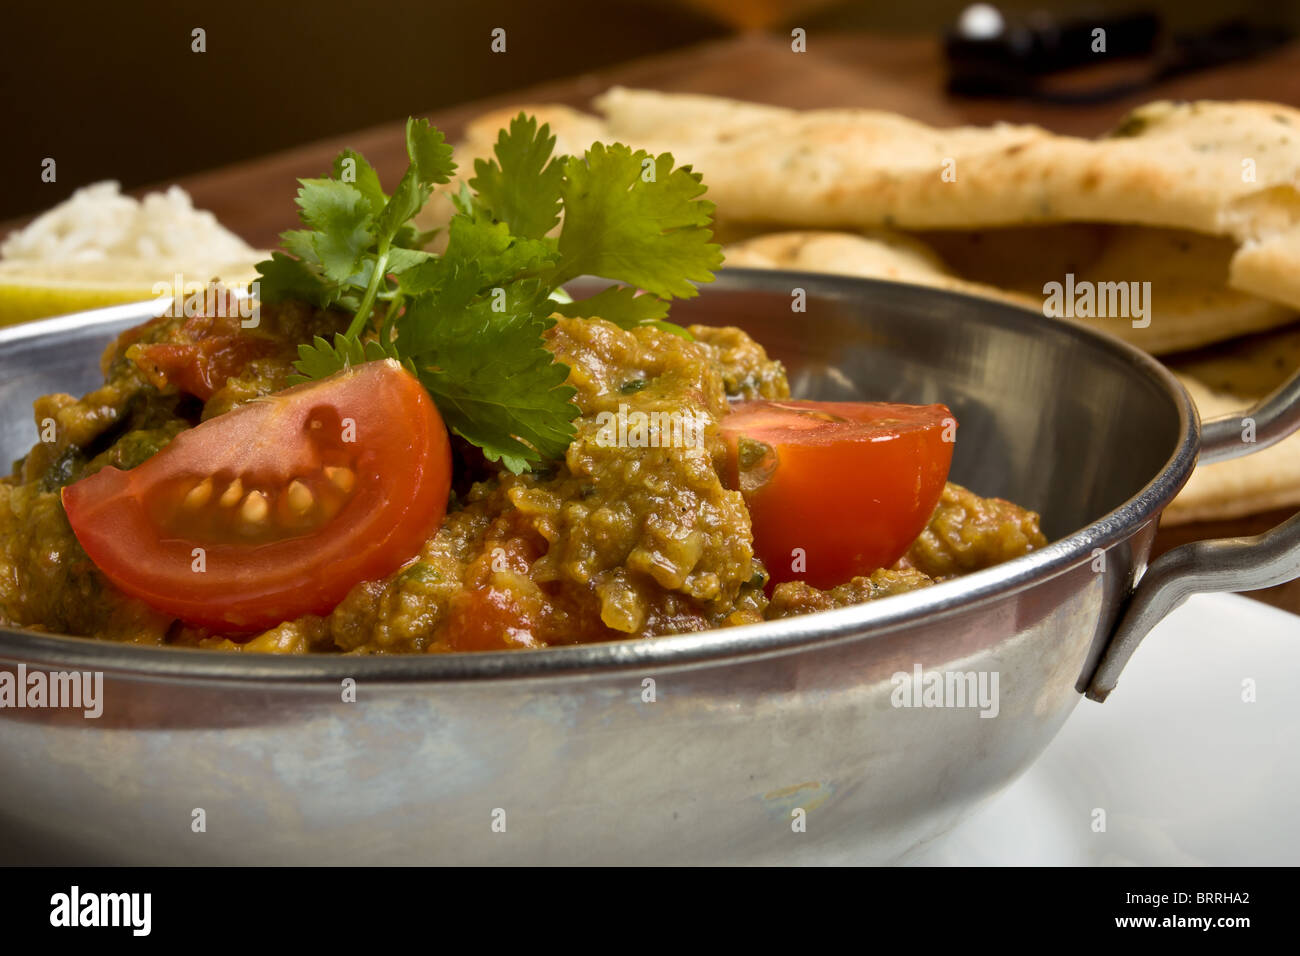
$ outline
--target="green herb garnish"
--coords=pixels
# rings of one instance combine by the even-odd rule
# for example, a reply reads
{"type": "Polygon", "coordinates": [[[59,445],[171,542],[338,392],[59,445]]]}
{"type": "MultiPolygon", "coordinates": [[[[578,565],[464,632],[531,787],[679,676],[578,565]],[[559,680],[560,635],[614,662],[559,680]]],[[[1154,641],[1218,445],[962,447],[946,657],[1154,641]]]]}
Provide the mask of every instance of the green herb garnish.
{"type": "Polygon", "coordinates": [[[670,299],[697,295],[693,282],[710,282],[723,257],[710,232],[713,204],[701,198],[706,188],[690,166],[674,168],[672,156],[596,143],[582,157],[555,155],[550,128],[521,113],[499,136],[493,160],[475,160],[475,175],[457,196],[443,255],[423,250],[432,237],[410,222],[438,184],[449,183],[457,168],[442,134],[423,120],[407,120],[406,143],[410,164],[392,196],[385,194],[374,168],[355,150],[339,154],[329,178],[300,180],[297,202],[306,228],[282,234],[283,250],[258,265],[261,299],[270,303],[294,298],[354,313],[347,331],[300,346],[296,381],[318,379],[364,361],[396,358],[421,379],[451,429],[517,473],[561,457],[574,436],[575,390],[564,384],[569,370],[543,346],[555,312],[572,317],[601,317],[628,329],[650,324],[685,336],[687,332],[666,321],[670,299]],[[574,301],[559,287],[584,274],[612,280],[615,284],[586,299],[574,301]],[[558,238],[549,235],[563,218],[558,238]]]}

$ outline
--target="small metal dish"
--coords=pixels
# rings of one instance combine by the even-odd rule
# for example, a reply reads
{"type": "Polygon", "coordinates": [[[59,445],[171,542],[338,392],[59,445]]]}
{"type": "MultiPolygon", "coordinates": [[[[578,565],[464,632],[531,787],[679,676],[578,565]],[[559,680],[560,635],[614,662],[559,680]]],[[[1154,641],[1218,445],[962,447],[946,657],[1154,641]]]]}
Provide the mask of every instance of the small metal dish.
{"type": "MultiPolygon", "coordinates": [[[[1023,558],[927,589],[851,608],[702,634],[525,652],[414,656],[276,658],[135,647],[0,628],[0,669],[102,672],[104,713],[94,720],[69,710],[0,709],[0,817],[10,857],[62,862],[225,863],[516,863],[881,862],[895,860],[944,831],[1029,766],[1084,695],[1104,700],[1133,649],[1154,622],[1193,591],[1257,589],[1300,576],[1300,516],[1257,538],[1184,545],[1145,567],[1158,516],[1186,481],[1197,459],[1224,458],[1261,448],[1300,426],[1300,377],[1255,409],[1257,444],[1242,445],[1236,421],[1200,424],[1185,392],[1160,364],[1114,339],[989,301],[888,282],[728,269],[697,298],[674,306],[676,321],[740,325],[785,362],[800,397],[947,403],[962,424],[951,476],[982,494],[1003,496],[1041,512],[1051,545],[1023,558]],[[930,706],[903,686],[916,669],[970,687],[997,688],[988,705],[930,706]],[[796,288],[806,294],[806,312],[791,310],[796,288]]],[[[88,390],[98,383],[97,355],[113,334],[154,314],[148,302],[0,330],[0,453],[17,458],[35,441],[29,402],[45,392],[88,390]]]]}

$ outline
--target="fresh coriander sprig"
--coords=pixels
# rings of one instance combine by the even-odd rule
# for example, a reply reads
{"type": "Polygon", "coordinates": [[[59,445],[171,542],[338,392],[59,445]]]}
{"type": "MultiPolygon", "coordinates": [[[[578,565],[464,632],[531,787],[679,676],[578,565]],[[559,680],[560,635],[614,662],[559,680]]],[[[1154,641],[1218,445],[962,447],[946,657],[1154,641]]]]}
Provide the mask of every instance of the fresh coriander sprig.
{"type": "Polygon", "coordinates": [[[554,155],[555,139],[548,127],[521,113],[500,133],[492,159],[477,159],[474,175],[455,197],[444,254],[424,251],[433,234],[421,232],[412,222],[436,185],[449,182],[457,167],[442,134],[423,120],[407,120],[406,139],[409,166],[391,197],[385,194],[375,169],[357,152],[345,149],[337,158],[330,178],[301,180],[297,201],[305,228],[282,234],[284,250],[258,265],[264,302],[298,299],[354,313],[346,332],[299,345],[299,380],[319,379],[364,361],[394,357],[419,376],[450,428],[516,473],[563,455],[575,432],[571,421],[579,414],[566,368],[544,346],[555,313],[582,318],[600,317],[629,329],[648,324],[686,335],[666,320],[670,298],[695,296],[694,282],[708,282],[723,257],[711,234],[712,203],[702,199],[705,187],[690,166],[675,168],[670,153],[656,156],[618,144],[594,144],[582,157],[554,155]],[[587,299],[572,301],[561,286],[582,274],[606,278],[616,283],[587,299]]]}

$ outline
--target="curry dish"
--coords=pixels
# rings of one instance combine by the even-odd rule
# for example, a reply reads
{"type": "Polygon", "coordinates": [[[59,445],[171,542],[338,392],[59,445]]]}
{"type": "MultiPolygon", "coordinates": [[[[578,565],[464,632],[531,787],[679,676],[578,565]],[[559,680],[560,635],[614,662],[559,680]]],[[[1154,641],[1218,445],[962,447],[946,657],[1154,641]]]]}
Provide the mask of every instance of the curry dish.
{"type": "Polygon", "coordinates": [[[383,579],[357,583],[330,614],[299,616],[250,638],[191,627],[119,592],[87,558],[65,516],[59,490],[107,466],[134,469],[196,423],[283,388],[291,370],[292,343],[338,324],[337,316],[297,304],[263,309],[255,356],[202,403],[165,380],[146,357],[146,344],[189,342],[213,320],[168,317],[120,337],[104,354],[105,385],[80,399],[64,394],[45,395],[35,406],[36,421],[57,421],[57,441],[38,443],[0,485],[0,618],[4,623],[120,641],[252,651],[422,652],[555,645],[695,631],[838,607],[911,590],[1022,555],[1045,543],[1036,514],[948,483],[923,533],[894,565],[822,590],[797,580],[766,588],[768,573],[754,553],[749,512],[740,492],[726,487],[723,443],[712,426],[700,446],[627,448],[598,441],[598,416],[625,404],[631,411],[704,415],[711,426],[725,417],[735,399],[784,399],[790,394],[782,367],[739,328],[691,327],[693,340],[653,328],[625,330],[600,320],[558,319],[547,344],[568,365],[582,415],[564,461],[546,470],[518,475],[482,463],[460,469],[445,521],[407,565],[383,579]]]}
{"type": "Polygon", "coordinates": [[[102,356],[105,385],[87,395],[48,394],[34,404],[40,440],[0,483],[0,623],[120,642],[259,652],[411,653],[500,650],[642,638],[753,623],[887,597],[1023,555],[1045,543],[1036,514],[946,482],[959,424],[945,405],[792,400],[783,367],[739,328],[679,327],[668,321],[671,299],[694,296],[723,261],[701,175],[663,155],[595,142],[582,156],[556,155],[548,127],[521,113],[459,184],[451,147],[425,120],[407,120],[408,168],[390,197],[362,155],[345,149],[328,178],[300,180],[297,202],[304,228],[288,231],[243,297],[204,280],[193,295],[179,288],[159,318],[121,334],[102,356]],[[437,189],[458,187],[440,251],[414,218],[437,189]],[[580,275],[612,283],[576,302],[567,290],[580,275]]]}

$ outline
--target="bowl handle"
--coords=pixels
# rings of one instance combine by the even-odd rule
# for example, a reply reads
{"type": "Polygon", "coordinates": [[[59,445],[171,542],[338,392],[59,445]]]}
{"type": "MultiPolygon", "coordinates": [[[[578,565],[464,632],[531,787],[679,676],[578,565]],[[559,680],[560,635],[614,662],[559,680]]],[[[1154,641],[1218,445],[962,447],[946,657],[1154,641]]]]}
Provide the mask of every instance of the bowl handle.
{"type": "Polygon", "coordinates": [[[1198,464],[1208,464],[1247,455],[1271,446],[1300,428],[1300,369],[1288,380],[1247,412],[1228,415],[1202,424],[1198,464]],[[1248,442],[1243,439],[1243,429],[1253,423],[1254,441],[1248,442]]]}
{"type": "MultiPolygon", "coordinates": [[[[1291,518],[1261,535],[1194,542],[1170,550],[1151,564],[1130,597],[1085,695],[1094,701],[1103,702],[1117,684],[1120,673],[1144,637],[1162,619],[1194,593],[1256,590],[1300,578],[1300,512],[1291,518]]],[[[1247,412],[1209,421],[1202,426],[1199,465],[1246,455],[1270,446],[1300,428],[1300,370],[1289,380],[1247,412]],[[1243,441],[1243,428],[1254,423],[1254,442],[1243,441]]]]}

